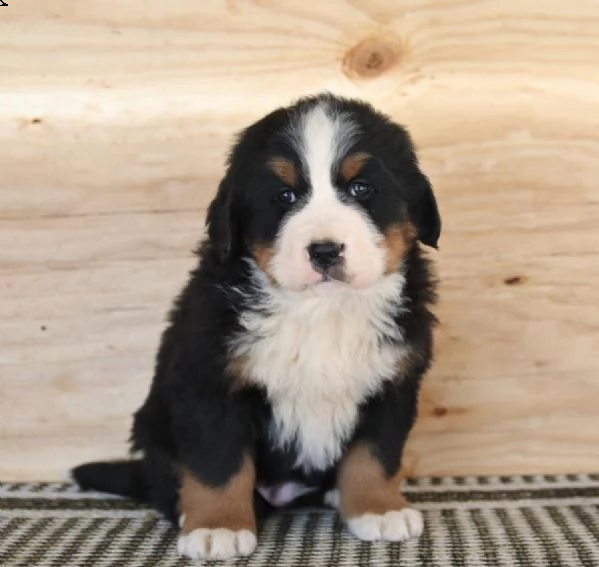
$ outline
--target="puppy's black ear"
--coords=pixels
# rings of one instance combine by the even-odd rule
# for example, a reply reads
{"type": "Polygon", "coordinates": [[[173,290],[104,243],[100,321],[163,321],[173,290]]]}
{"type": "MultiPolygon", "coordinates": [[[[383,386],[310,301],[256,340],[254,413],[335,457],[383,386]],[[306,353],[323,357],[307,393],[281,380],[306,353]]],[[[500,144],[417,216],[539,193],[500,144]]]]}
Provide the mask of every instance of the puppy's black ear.
{"type": "Polygon", "coordinates": [[[395,163],[391,168],[395,173],[403,190],[403,194],[407,200],[408,212],[411,221],[416,228],[418,240],[425,245],[435,248],[437,247],[441,231],[441,220],[436,200],[429,180],[421,171],[418,160],[411,137],[406,129],[389,119],[385,119],[385,142],[390,155],[389,163],[395,163]]]}
{"type": "Polygon", "coordinates": [[[242,186],[241,179],[247,179],[248,165],[251,171],[252,161],[262,149],[273,133],[281,129],[288,118],[289,110],[281,107],[239,133],[227,160],[227,172],[219,187],[216,197],[209,206],[206,221],[208,232],[208,238],[211,244],[218,253],[221,262],[225,263],[231,257],[242,252],[243,246],[243,229],[241,225],[242,218],[238,211],[243,198],[240,188],[242,186]]]}
{"type": "Polygon", "coordinates": [[[216,251],[221,262],[224,263],[234,254],[237,240],[237,219],[235,218],[234,195],[233,186],[228,177],[224,178],[220,185],[216,196],[209,206],[206,219],[209,240],[216,251]]]}
{"type": "Polygon", "coordinates": [[[416,171],[412,178],[412,184],[415,198],[412,204],[412,217],[416,223],[417,233],[417,238],[424,244],[434,248],[438,248],[438,242],[441,232],[441,219],[436,200],[430,183],[428,179],[420,170],[414,158],[414,166],[416,171]]]}

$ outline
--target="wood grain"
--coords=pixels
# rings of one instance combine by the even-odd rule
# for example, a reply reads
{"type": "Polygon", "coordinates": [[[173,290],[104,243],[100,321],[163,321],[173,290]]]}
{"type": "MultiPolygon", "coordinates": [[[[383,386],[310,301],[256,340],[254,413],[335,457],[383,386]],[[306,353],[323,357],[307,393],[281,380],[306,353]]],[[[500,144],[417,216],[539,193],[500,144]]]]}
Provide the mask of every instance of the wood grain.
{"type": "Polygon", "coordinates": [[[599,467],[599,416],[594,403],[599,393],[599,151],[599,7],[594,0],[576,0],[567,3],[506,0],[472,2],[461,0],[362,0],[309,3],[293,1],[164,1],[13,0],[0,16],[0,479],[60,479],[68,467],[86,459],[125,455],[130,415],[145,396],[164,316],[193,263],[191,251],[203,232],[203,215],[222,173],[225,154],[236,131],[277,106],[322,89],[364,98],[409,127],[437,192],[445,224],[437,261],[442,281],[436,367],[426,379],[419,423],[407,451],[406,467],[413,474],[597,471],[599,467]]]}

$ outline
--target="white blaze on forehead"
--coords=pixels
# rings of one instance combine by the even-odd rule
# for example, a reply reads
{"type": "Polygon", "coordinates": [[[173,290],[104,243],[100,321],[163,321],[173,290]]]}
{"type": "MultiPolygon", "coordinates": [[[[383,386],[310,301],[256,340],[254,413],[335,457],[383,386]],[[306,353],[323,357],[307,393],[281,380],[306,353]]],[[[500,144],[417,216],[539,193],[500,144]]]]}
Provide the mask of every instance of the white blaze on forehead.
{"type": "Polygon", "coordinates": [[[300,128],[300,155],[309,180],[312,191],[311,200],[328,200],[337,197],[332,182],[333,174],[339,163],[349,150],[358,132],[357,126],[346,114],[340,113],[321,103],[302,117],[300,128]]]}

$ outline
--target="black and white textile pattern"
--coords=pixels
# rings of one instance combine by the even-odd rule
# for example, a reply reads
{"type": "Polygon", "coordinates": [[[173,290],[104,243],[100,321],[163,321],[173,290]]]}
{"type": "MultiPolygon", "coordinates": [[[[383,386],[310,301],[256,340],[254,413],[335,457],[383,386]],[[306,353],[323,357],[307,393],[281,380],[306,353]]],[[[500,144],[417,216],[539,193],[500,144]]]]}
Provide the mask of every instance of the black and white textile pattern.
{"type": "MultiPolygon", "coordinates": [[[[251,557],[213,564],[224,565],[284,567],[352,566],[495,567],[533,566],[546,567],[599,567],[599,475],[561,475],[555,476],[464,477],[426,478],[406,481],[403,492],[425,515],[425,531],[421,539],[400,544],[360,542],[349,535],[334,511],[315,509],[287,511],[272,517],[263,525],[257,550],[251,557]]],[[[0,483],[0,566],[5,567],[152,567],[177,567],[195,565],[191,560],[177,556],[175,531],[152,511],[127,500],[96,493],[80,493],[74,485],[53,483],[17,484],[0,483]]]]}

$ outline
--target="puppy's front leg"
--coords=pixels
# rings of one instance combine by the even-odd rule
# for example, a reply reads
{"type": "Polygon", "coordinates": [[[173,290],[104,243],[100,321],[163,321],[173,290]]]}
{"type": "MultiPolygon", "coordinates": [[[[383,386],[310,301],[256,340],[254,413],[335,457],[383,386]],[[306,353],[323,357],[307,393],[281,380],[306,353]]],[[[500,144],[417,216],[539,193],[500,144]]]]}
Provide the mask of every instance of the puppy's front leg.
{"type": "Polygon", "coordinates": [[[252,454],[252,427],[247,402],[233,394],[220,399],[196,401],[177,415],[176,426],[180,457],[179,473],[180,477],[179,507],[181,532],[178,547],[181,554],[198,559],[227,559],[251,554],[256,546],[256,525],[253,499],[255,480],[255,469],[252,454]]]}
{"type": "Polygon", "coordinates": [[[421,535],[423,528],[422,514],[411,507],[402,495],[399,488],[400,481],[398,475],[387,476],[368,445],[360,444],[354,447],[347,456],[341,468],[338,481],[340,511],[351,533],[360,539],[367,541],[381,540],[394,541],[403,541],[421,535]]]}
{"type": "Polygon", "coordinates": [[[420,536],[423,529],[423,520],[420,512],[412,508],[401,494],[399,471],[403,446],[415,418],[417,388],[412,386],[401,387],[391,384],[381,397],[373,401],[367,409],[364,423],[356,440],[340,464],[337,483],[338,495],[329,495],[329,502],[337,504],[350,532],[360,539],[368,541],[378,540],[401,541],[420,536]]]}
{"type": "Polygon", "coordinates": [[[239,469],[221,486],[212,486],[204,482],[189,469],[183,468],[181,472],[181,482],[179,506],[181,515],[180,520],[181,532],[178,545],[179,552],[192,558],[209,559],[227,559],[240,555],[244,556],[252,553],[256,546],[256,525],[253,506],[254,472],[254,465],[250,457],[246,455],[239,469]]]}

